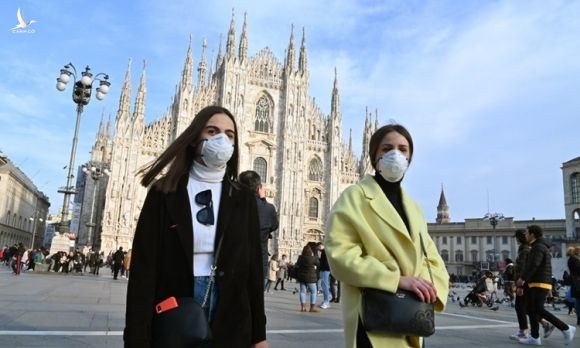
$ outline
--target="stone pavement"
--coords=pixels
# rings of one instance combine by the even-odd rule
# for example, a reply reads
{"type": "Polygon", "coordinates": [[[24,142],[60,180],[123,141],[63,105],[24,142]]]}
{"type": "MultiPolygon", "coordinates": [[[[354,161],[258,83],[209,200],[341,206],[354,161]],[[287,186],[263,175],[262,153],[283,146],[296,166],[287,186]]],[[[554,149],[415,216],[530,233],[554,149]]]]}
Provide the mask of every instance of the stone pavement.
{"type": "MultiPolygon", "coordinates": [[[[49,273],[24,273],[19,276],[13,276],[7,267],[0,266],[0,347],[122,347],[122,330],[124,326],[126,279],[113,280],[109,269],[101,269],[101,276],[86,275],[80,276],[49,273]]],[[[332,308],[316,313],[299,313],[298,294],[292,295],[295,283],[287,283],[287,291],[272,291],[265,295],[268,321],[267,332],[269,346],[275,348],[313,348],[344,347],[340,304],[333,304],[332,308]]],[[[458,347],[520,347],[517,343],[506,338],[517,328],[514,310],[504,305],[497,311],[491,311],[485,308],[461,308],[455,303],[449,302],[447,312],[436,316],[437,333],[426,340],[428,348],[458,347]]],[[[556,330],[549,339],[543,340],[545,347],[563,347],[562,334],[556,330]]],[[[575,323],[575,318],[566,315],[567,310],[553,312],[569,324],[575,323]]],[[[580,347],[580,337],[576,337],[570,347],[580,347]]]]}

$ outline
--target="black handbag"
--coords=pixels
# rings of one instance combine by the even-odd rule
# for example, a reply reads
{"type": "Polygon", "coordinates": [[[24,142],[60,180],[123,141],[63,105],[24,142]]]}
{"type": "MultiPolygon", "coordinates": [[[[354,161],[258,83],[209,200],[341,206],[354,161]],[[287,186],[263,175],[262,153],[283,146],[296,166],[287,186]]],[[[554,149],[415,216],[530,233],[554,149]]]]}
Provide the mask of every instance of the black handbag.
{"type": "MultiPolygon", "coordinates": [[[[216,269],[215,263],[211,268],[208,285],[201,305],[194,301],[194,297],[188,297],[170,298],[156,305],[156,313],[153,318],[152,327],[152,347],[161,348],[190,348],[212,340],[212,335],[208,319],[205,313],[205,308],[209,299],[209,295],[215,281],[215,273],[216,269]],[[168,300],[176,300],[176,306],[174,302],[169,309],[164,309],[163,303],[168,300]]],[[[216,264],[217,262],[223,239],[223,235],[221,236],[214,258],[216,264]]]]}
{"type": "Polygon", "coordinates": [[[164,348],[168,347],[185,348],[194,347],[197,345],[211,340],[211,332],[208,321],[205,314],[204,308],[194,301],[193,297],[181,297],[176,299],[178,306],[174,308],[155,315],[153,319],[152,347],[164,348]]]}
{"type": "MultiPolygon", "coordinates": [[[[369,332],[393,334],[408,336],[420,336],[425,337],[430,336],[435,332],[434,317],[434,305],[431,303],[426,303],[421,301],[416,294],[410,291],[399,289],[394,293],[382,290],[369,288],[362,288],[362,294],[363,316],[362,320],[365,330],[369,332]]],[[[432,274],[422,238],[420,234],[421,247],[426,259],[431,281],[433,282],[432,274]]]]}

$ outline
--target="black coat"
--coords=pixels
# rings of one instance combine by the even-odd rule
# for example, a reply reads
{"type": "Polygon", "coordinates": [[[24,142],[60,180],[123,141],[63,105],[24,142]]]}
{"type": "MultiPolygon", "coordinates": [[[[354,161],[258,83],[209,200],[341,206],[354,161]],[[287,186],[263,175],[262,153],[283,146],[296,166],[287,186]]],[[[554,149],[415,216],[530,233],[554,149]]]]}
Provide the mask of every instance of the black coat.
{"type": "Polygon", "coordinates": [[[295,265],[297,269],[296,274],[296,278],[299,282],[304,283],[317,283],[317,276],[316,269],[319,265],[319,261],[317,257],[310,255],[300,255],[295,265]]]}
{"type": "Polygon", "coordinates": [[[520,244],[518,251],[517,258],[516,258],[514,271],[515,271],[514,279],[516,280],[521,277],[522,273],[525,268],[530,249],[529,245],[525,244],[520,244]]]}
{"type": "Polygon", "coordinates": [[[524,270],[522,271],[521,278],[529,284],[534,283],[552,284],[552,274],[551,261],[550,246],[546,240],[542,238],[538,238],[532,243],[531,247],[524,270]]]}
{"type": "Polygon", "coordinates": [[[256,202],[258,211],[260,228],[261,233],[261,241],[265,251],[267,251],[268,239],[272,238],[270,233],[278,229],[279,225],[278,217],[274,205],[270,203],[264,198],[256,197],[256,202]]]}
{"type": "Polygon", "coordinates": [[[580,300],[580,258],[577,256],[570,256],[568,259],[567,264],[570,271],[570,281],[572,289],[572,296],[579,300],[580,300]]]}
{"type": "Polygon", "coordinates": [[[330,268],[326,254],[325,249],[323,249],[320,254],[320,265],[319,270],[322,271],[330,271],[330,268]]]}
{"type": "MultiPolygon", "coordinates": [[[[140,215],[133,242],[131,272],[127,292],[126,325],[124,332],[125,347],[151,347],[151,325],[155,305],[170,296],[193,297],[193,233],[191,208],[187,190],[188,177],[184,175],[176,192],[166,194],[154,188],[149,190],[140,215]]],[[[261,265],[261,254],[258,218],[254,196],[247,191],[239,190],[224,181],[217,222],[216,244],[220,237],[224,236],[217,266],[216,280],[218,295],[213,319],[211,325],[215,348],[246,347],[266,339],[265,328],[266,322],[263,293],[263,273],[261,265]]]]}

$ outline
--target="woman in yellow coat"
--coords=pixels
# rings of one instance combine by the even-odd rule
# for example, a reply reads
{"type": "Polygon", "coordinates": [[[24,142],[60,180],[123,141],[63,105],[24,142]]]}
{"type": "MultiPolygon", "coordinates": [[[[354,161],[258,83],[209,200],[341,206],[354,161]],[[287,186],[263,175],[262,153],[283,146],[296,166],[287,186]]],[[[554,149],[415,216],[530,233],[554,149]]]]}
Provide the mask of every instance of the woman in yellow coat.
{"type": "Polygon", "coordinates": [[[358,183],[347,188],[333,206],[327,225],[326,251],[333,276],[342,282],[343,316],[346,347],[366,348],[371,347],[421,347],[421,338],[392,334],[379,334],[365,331],[362,319],[361,288],[372,288],[395,292],[397,288],[413,291],[425,302],[434,302],[436,311],[444,311],[448,293],[449,277],[444,263],[427,231],[427,225],[421,209],[401,188],[401,183],[413,153],[413,141],[408,131],[402,125],[390,124],[378,129],[372,136],[369,143],[369,154],[372,165],[376,172],[375,176],[366,176],[358,183]],[[419,234],[424,241],[428,259],[423,256],[419,234]],[[433,278],[432,284],[426,262],[430,263],[433,278]]]}

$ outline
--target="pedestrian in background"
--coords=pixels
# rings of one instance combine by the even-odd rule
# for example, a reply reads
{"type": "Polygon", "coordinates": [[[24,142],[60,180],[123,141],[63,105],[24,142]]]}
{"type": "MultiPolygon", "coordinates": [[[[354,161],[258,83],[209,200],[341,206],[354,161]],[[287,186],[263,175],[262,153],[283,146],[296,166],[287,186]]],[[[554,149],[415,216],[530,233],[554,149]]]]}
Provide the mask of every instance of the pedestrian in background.
{"type": "Polygon", "coordinates": [[[281,290],[284,291],[286,290],[284,286],[285,279],[287,275],[288,269],[288,264],[287,257],[284,253],[281,258],[278,262],[278,270],[276,274],[277,280],[275,286],[274,285],[274,290],[278,290],[278,285],[281,284],[281,290]]]}
{"type": "Polygon", "coordinates": [[[300,285],[299,297],[301,308],[301,312],[320,312],[317,308],[316,301],[317,294],[316,281],[317,281],[316,270],[319,266],[319,260],[314,254],[310,246],[306,245],[303,249],[302,253],[299,257],[294,267],[296,267],[296,279],[300,285]],[[308,291],[310,294],[310,308],[308,309],[306,302],[306,295],[308,291]]]}
{"type": "Polygon", "coordinates": [[[323,295],[323,300],[319,308],[325,309],[330,308],[330,268],[326,254],[325,247],[323,243],[319,243],[318,247],[320,254],[320,265],[319,269],[320,271],[321,287],[323,295]]]}
{"type": "Polygon", "coordinates": [[[530,336],[519,340],[520,343],[528,345],[541,345],[541,339],[539,336],[539,331],[540,319],[543,318],[563,332],[566,346],[572,341],[575,334],[576,328],[563,322],[545,309],[544,305],[549,292],[552,290],[552,275],[550,246],[547,240],[543,239],[543,229],[537,225],[529,225],[526,232],[526,237],[531,247],[527,260],[525,268],[516,283],[517,286],[528,285],[528,305],[527,312],[530,322],[530,336]]]}
{"type": "Polygon", "coordinates": [[[429,235],[422,209],[402,190],[401,183],[414,153],[413,143],[410,133],[401,125],[391,124],[379,128],[371,137],[369,145],[370,162],[377,173],[373,176],[365,176],[362,180],[346,189],[334,204],[327,222],[326,251],[332,273],[342,284],[342,307],[346,347],[421,347],[422,338],[392,334],[380,334],[367,332],[360,317],[362,302],[361,288],[374,288],[394,293],[399,288],[414,292],[422,302],[434,303],[435,311],[444,311],[449,289],[449,275],[435,244],[429,235]],[[424,258],[421,239],[425,247],[428,259],[424,258]],[[427,262],[434,278],[431,283],[427,262]]]}
{"type": "Polygon", "coordinates": [[[277,275],[278,269],[279,271],[278,260],[278,254],[273,254],[269,262],[267,280],[267,282],[265,286],[265,292],[269,293],[270,292],[271,284],[276,281],[277,275]]]}
{"type": "Polygon", "coordinates": [[[261,241],[264,280],[264,287],[267,281],[269,258],[268,243],[269,239],[272,239],[272,232],[278,229],[279,223],[277,213],[274,205],[268,202],[265,197],[265,189],[262,184],[262,180],[257,172],[250,170],[240,173],[239,178],[239,183],[255,194],[259,218],[259,230],[261,241]]]}
{"type": "Polygon", "coordinates": [[[575,247],[573,251],[571,251],[567,261],[567,264],[570,271],[570,278],[571,282],[570,291],[571,295],[575,300],[575,308],[577,320],[577,326],[580,326],[580,247],[575,247]]]}
{"type": "Polygon", "coordinates": [[[264,308],[264,277],[261,259],[258,212],[254,195],[242,188],[237,181],[239,156],[238,129],[231,111],[219,106],[208,106],[199,111],[191,123],[158,158],[138,173],[143,174],[141,184],[149,189],[137,224],[132,247],[131,276],[128,282],[126,316],[124,335],[125,348],[149,348],[154,337],[152,329],[155,306],[171,297],[189,297],[202,306],[206,292],[209,297],[205,310],[211,328],[213,340],[205,347],[220,348],[244,347],[266,348],[266,318],[264,308]],[[210,282],[213,266],[216,266],[215,283],[210,282]],[[219,247],[217,260],[214,255],[219,247]]]}
{"type": "Polygon", "coordinates": [[[502,278],[504,282],[503,287],[504,285],[504,296],[508,298],[511,306],[513,306],[514,294],[515,282],[514,265],[513,261],[509,258],[505,258],[504,261],[506,266],[504,271],[502,275],[502,278]]]}
{"type": "Polygon", "coordinates": [[[131,261],[132,249],[130,249],[125,253],[123,261],[123,265],[125,272],[125,277],[128,278],[129,278],[130,267],[131,261]]]}
{"type": "MultiPolygon", "coordinates": [[[[524,283],[518,286],[516,283],[515,300],[515,309],[518,322],[519,330],[513,333],[509,338],[518,341],[521,339],[526,339],[528,336],[527,304],[526,296],[527,294],[527,284],[524,283]]],[[[518,251],[514,267],[514,279],[516,280],[520,278],[525,268],[530,249],[530,247],[526,237],[524,229],[517,229],[514,236],[518,244],[518,251]]]]}
{"type": "Polygon", "coordinates": [[[116,280],[118,279],[118,275],[122,268],[123,268],[123,264],[124,256],[123,247],[119,247],[119,248],[113,255],[113,279],[116,280]]]}

